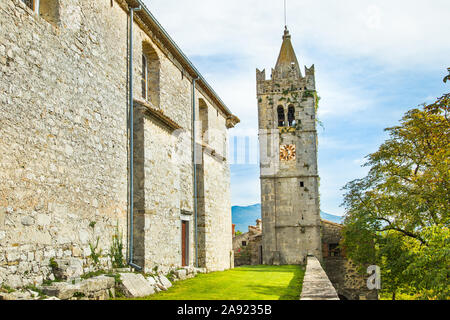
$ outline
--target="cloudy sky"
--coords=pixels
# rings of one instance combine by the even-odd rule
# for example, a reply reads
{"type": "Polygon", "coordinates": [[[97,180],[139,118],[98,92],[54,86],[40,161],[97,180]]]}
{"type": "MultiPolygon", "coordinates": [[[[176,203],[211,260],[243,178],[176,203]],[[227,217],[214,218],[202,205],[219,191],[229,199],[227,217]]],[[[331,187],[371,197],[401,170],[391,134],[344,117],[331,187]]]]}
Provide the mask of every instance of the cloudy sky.
{"type": "MultiPolygon", "coordinates": [[[[361,167],[365,156],[375,151],[386,138],[384,128],[395,125],[406,111],[424,102],[430,102],[450,89],[442,81],[450,64],[450,1],[446,0],[339,0],[287,0],[287,23],[300,65],[315,65],[317,90],[321,98],[319,113],[324,128],[319,127],[319,162],[321,209],[327,213],[343,215],[341,187],[347,182],[365,175],[368,169],[361,167]]],[[[240,155],[232,167],[232,205],[248,205],[260,202],[259,168],[256,162],[257,134],[257,110],[255,68],[266,69],[269,76],[279,53],[284,26],[283,0],[192,0],[188,1],[170,0],[152,0],[146,2],[149,9],[232,111],[241,119],[241,123],[229,132],[232,152],[236,143],[240,149],[247,139],[250,151],[247,157],[240,155]]]]}

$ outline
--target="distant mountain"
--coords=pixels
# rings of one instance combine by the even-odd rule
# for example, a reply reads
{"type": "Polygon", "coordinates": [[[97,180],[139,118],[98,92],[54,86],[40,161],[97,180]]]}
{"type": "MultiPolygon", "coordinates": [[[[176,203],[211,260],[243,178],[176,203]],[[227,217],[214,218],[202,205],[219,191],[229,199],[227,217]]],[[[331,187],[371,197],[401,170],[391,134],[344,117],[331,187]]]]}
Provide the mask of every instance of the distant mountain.
{"type": "Polygon", "coordinates": [[[343,222],[343,218],[342,216],[338,216],[321,211],[320,214],[322,219],[337,223],[342,224],[343,222]]]}
{"type": "Polygon", "coordinates": [[[261,218],[261,204],[256,204],[249,206],[232,206],[232,223],[236,225],[235,230],[244,232],[244,233],[248,231],[248,226],[251,225],[253,226],[256,225],[256,220],[261,218]]]}
{"type": "MultiPolygon", "coordinates": [[[[257,204],[249,206],[232,206],[232,223],[236,225],[235,230],[237,231],[248,232],[248,225],[255,225],[257,219],[261,218],[261,204],[257,204]]],[[[333,222],[338,223],[342,223],[344,217],[334,215],[321,211],[321,218],[333,222]]]]}

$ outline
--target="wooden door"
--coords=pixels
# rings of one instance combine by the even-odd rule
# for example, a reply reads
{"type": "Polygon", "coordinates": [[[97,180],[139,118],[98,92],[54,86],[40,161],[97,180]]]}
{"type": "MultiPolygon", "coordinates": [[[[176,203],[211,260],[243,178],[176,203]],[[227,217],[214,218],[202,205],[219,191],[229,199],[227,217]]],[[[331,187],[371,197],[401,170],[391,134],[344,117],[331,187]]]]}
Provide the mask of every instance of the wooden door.
{"type": "Polygon", "coordinates": [[[188,245],[189,247],[188,240],[188,221],[182,221],[182,230],[181,234],[182,240],[182,249],[181,247],[182,253],[182,266],[187,266],[188,264],[188,245]]]}

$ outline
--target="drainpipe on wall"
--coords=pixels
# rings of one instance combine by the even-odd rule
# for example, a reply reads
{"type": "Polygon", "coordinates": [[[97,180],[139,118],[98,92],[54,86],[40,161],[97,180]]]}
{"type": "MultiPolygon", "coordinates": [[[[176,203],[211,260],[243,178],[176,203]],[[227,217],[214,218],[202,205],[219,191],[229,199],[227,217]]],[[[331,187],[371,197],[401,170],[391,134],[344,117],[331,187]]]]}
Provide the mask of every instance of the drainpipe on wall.
{"type": "Polygon", "coordinates": [[[197,181],[196,158],[196,136],[195,132],[196,128],[195,123],[196,119],[195,114],[196,116],[196,99],[195,97],[196,83],[199,79],[199,77],[192,79],[192,134],[192,138],[193,162],[192,160],[193,168],[193,178],[194,196],[193,194],[194,200],[194,218],[195,224],[194,222],[195,234],[195,267],[198,267],[198,213],[197,215],[198,209],[198,198],[197,181]]]}
{"type": "Polygon", "coordinates": [[[142,270],[142,267],[136,265],[133,261],[133,242],[134,202],[133,173],[134,175],[133,160],[134,144],[133,137],[134,131],[133,114],[134,108],[133,85],[133,32],[134,12],[141,10],[141,6],[135,8],[129,8],[130,13],[129,18],[130,27],[129,28],[129,132],[130,136],[129,147],[130,152],[129,177],[129,213],[130,217],[129,250],[129,256],[128,265],[138,270],[142,270]]]}

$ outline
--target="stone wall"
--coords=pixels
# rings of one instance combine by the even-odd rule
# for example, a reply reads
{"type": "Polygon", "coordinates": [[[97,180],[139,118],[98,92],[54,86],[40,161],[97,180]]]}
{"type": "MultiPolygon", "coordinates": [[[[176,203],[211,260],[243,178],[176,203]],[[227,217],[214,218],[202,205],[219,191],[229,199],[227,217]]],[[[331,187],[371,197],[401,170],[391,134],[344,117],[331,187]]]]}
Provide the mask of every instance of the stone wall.
{"type": "MultiPolygon", "coordinates": [[[[128,183],[127,76],[127,51],[128,17],[124,1],[99,1],[77,0],[58,1],[57,16],[52,19],[35,14],[19,0],[6,0],[0,2],[0,172],[0,282],[13,287],[42,282],[51,276],[50,259],[75,258],[84,273],[93,269],[90,245],[98,244],[97,253],[102,249],[101,266],[110,266],[108,255],[116,225],[122,233],[126,248],[128,183]]],[[[141,55],[146,45],[151,46],[159,61],[159,104],[147,103],[181,129],[170,129],[150,112],[136,113],[135,138],[142,149],[135,150],[136,257],[147,271],[157,265],[166,270],[181,264],[181,220],[190,220],[190,264],[194,260],[193,202],[191,128],[192,79],[157,36],[157,32],[146,25],[137,16],[134,29],[134,96],[141,99],[141,55]],[[188,144],[181,144],[180,139],[186,140],[188,144]]],[[[205,230],[207,241],[204,245],[210,255],[204,265],[211,269],[230,268],[231,234],[231,219],[228,163],[226,159],[219,164],[209,160],[206,165],[208,226],[205,230]]],[[[214,103],[215,99],[198,86],[196,95],[204,100],[217,118],[211,125],[219,132],[215,148],[226,145],[226,114],[214,103]]]]}
{"type": "MultiPolygon", "coordinates": [[[[0,2],[0,68],[1,72],[0,93],[0,167],[0,214],[4,217],[0,226],[0,281],[13,287],[41,281],[50,275],[49,258],[75,257],[82,261],[85,271],[89,270],[90,243],[95,244],[96,238],[100,237],[99,247],[107,253],[116,223],[126,235],[127,192],[126,77],[126,14],[117,7],[110,8],[109,1],[61,1],[60,26],[54,26],[31,11],[20,0],[9,0],[0,2]]],[[[102,262],[107,265],[108,259],[103,257],[102,262]]]]}
{"type": "Polygon", "coordinates": [[[233,240],[234,262],[235,266],[246,265],[257,265],[262,264],[263,260],[262,253],[262,228],[261,219],[257,219],[256,222],[257,222],[256,226],[248,226],[248,232],[238,235],[233,235],[233,240]]]}
{"type": "Polygon", "coordinates": [[[300,300],[339,300],[338,294],[332,284],[328,278],[319,261],[316,257],[312,256],[308,256],[307,261],[305,274],[303,279],[301,297],[300,295],[300,300]]]}
{"type": "Polygon", "coordinates": [[[323,262],[324,268],[330,280],[337,291],[341,299],[355,300],[364,299],[376,300],[378,296],[377,290],[369,290],[367,287],[367,276],[358,272],[357,267],[353,262],[346,257],[344,248],[339,247],[334,249],[336,245],[339,245],[342,238],[341,230],[343,226],[339,224],[324,220],[322,220],[322,234],[323,262]]]}
{"type": "Polygon", "coordinates": [[[203,107],[202,113],[198,110],[199,123],[196,134],[198,159],[197,164],[200,173],[197,180],[200,200],[199,205],[199,265],[207,268],[208,272],[228,269],[234,265],[234,259],[232,255],[232,234],[230,180],[230,170],[227,164],[228,148],[228,139],[225,131],[220,129],[226,127],[226,121],[221,112],[211,106],[203,95],[199,95],[198,105],[203,107]]]}

